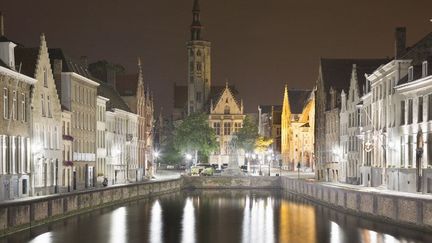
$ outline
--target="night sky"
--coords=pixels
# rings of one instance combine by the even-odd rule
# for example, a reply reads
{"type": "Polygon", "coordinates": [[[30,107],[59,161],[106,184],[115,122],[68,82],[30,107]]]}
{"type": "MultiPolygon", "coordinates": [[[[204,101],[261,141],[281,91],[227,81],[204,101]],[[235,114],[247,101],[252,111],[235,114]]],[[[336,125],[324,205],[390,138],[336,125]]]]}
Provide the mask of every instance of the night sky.
{"type": "MultiPolygon", "coordinates": [[[[201,0],[201,19],[205,28],[203,38],[212,41],[212,84],[224,84],[226,79],[237,87],[245,103],[247,112],[256,112],[257,104],[281,104],[283,96],[283,86],[286,82],[290,88],[311,89],[317,77],[319,57],[393,57],[394,31],[395,26],[407,26],[408,46],[414,43],[432,30],[431,0],[402,1],[398,0],[363,0],[359,1],[333,0],[320,1],[316,0],[201,0]]],[[[85,55],[92,61],[103,59],[124,65],[128,72],[136,72],[136,56],[142,56],[145,80],[155,92],[157,107],[163,106],[166,113],[172,110],[173,83],[186,83],[186,42],[190,36],[192,0],[83,0],[63,1],[55,0],[25,1],[3,0],[0,7],[5,17],[5,31],[7,37],[29,47],[38,45],[40,33],[45,32],[49,47],[61,47],[71,56],[75,58],[85,55]]]]}

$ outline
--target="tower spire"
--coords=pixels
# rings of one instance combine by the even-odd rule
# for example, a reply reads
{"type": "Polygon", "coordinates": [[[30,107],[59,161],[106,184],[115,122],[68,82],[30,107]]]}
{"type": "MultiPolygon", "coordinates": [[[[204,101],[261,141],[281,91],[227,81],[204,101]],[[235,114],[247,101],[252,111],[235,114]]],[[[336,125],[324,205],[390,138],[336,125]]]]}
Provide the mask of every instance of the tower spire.
{"type": "Polygon", "coordinates": [[[200,11],[199,0],[194,0],[193,10],[192,11],[193,15],[193,19],[191,27],[191,40],[201,40],[201,31],[203,28],[200,21],[200,11]]]}

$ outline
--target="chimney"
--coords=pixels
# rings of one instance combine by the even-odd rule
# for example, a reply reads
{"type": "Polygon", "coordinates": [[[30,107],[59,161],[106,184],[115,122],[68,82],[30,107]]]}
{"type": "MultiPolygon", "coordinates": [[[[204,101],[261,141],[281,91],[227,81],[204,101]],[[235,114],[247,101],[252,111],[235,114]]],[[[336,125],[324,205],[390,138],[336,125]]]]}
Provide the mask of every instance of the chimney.
{"type": "Polygon", "coordinates": [[[86,56],[81,56],[80,59],[81,65],[82,65],[86,68],[88,68],[88,57],[86,56]]]}
{"type": "Polygon", "coordinates": [[[0,36],[4,36],[4,20],[2,12],[0,12],[0,36]]]}
{"type": "Polygon", "coordinates": [[[114,88],[116,88],[116,71],[113,69],[107,69],[107,80],[108,84],[109,84],[114,88]]]}
{"type": "Polygon", "coordinates": [[[396,59],[401,57],[406,51],[406,27],[397,27],[395,30],[395,57],[396,59]]]}

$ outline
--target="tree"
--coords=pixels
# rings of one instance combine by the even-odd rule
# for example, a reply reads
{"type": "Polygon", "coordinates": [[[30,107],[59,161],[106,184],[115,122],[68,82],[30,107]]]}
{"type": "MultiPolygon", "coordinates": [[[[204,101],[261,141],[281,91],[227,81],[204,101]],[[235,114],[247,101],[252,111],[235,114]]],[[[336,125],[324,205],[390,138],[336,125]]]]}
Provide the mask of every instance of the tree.
{"type": "Polygon", "coordinates": [[[213,129],[209,127],[208,119],[207,115],[201,113],[197,113],[189,116],[184,119],[181,124],[176,127],[174,133],[173,147],[182,154],[186,153],[190,153],[191,155],[195,155],[195,162],[199,161],[198,160],[198,153],[206,159],[210,154],[212,152],[218,149],[218,144],[215,133],[213,129]]]}
{"type": "Polygon", "coordinates": [[[259,153],[263,153],[266,152],[269,147],[273,142],[273,139],[269,138],[267,138],[260,136],[255,142],[255,152],[259,154],[259,153]]]}
{"type": "Polygon", "coordinates": [[[247,116],[246,116],[243,122],[243,125],[241,129],[236,133],[236,138],[235,136],[237,147],[244,150],[244,151],[251,152],[255,149],[255,143],[258,137],[259,138],[257,125],[247,116]]]}

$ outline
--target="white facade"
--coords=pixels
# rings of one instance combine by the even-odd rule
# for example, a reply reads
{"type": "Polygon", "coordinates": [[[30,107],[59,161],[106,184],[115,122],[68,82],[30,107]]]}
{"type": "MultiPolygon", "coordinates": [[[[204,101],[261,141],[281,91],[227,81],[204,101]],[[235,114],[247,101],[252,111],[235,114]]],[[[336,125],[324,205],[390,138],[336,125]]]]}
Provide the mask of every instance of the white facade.
{"type": "Polygon", "coordinates": [[[97,96],[96,119],[96,160],[97,182],[103,182],[103,180],[107,175],[106,156],[107,158],[106,143],[106,106],[108,99],[101,96],[97,96]]]}
{"type": "Polygon", "coordinates": [[[76,189],[76,172],[75,168],[73,164],[73,138],[71,135],[71,121],[72,113],[66,110],[62,110],[62,144],[63,164],[61,174],[61,179],[59,182],[62,188],[69,192],[76,189]]]}
{"type": "MultiPolygon", "coordinates": [[[[59,192],[65,188],[61,188],[63,164],[62,147],[62,117],[60,100],[58,96],[56,84],[53,76],[47,47],[44,35],[41,36],[38,55],[34,57],[36,62],[34,77],[39,81],[33,86],[31,102],[32,129],[33,157],[33,188],[32,188],[34,195],[46,195],[59,192]]],[[[22,49],[24,55],[29,55],[25,51],[31,49],[22,49]]]]}
{"type": "Polygon", "coordinates": [[[138,161],[138,115],[118,109],[113,109],[113,111],[106,111],[106,139],[107,159],[106,174],[110,184],[117,184],[137,181],[138,161]]]}
{"type": "Polygon", "coordinates": [[[72,112],[72,130],[71,134],[74,138],[73,151],[73,161],[76,171],[77,185],[77,189],[87,188],[95,185],[96,177],[95,173],[96,157],[96,94],[99,84],[79,74],[72,72],[62,72],[61,77],[62,85],[61,90],[62,94],[61,101],[62,105],[72,112]]]}
{"type": "MultiPolygon", "coordinates": [[[[10,66],[5,67],[0,65],[0,90],[2,90],[2,98],[0,101],[1,116],[0,121],[0,160],[0,200],[8,200],[30,196],[31,155],[30,130],[30,87],[37,82],[36,79],[26,76],[12,70],[10,66]]],[[[14,55],[13,49],[6,49],[12,51],[7,55],[14,55]]],[[[6,63],[6,60],[1,60],[6,63]]]]}

